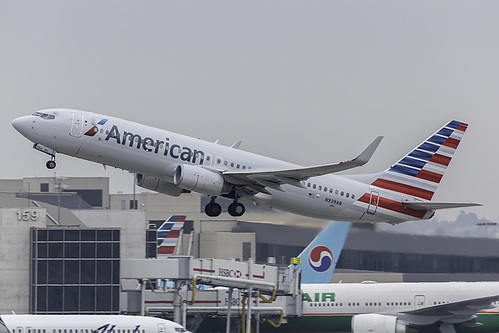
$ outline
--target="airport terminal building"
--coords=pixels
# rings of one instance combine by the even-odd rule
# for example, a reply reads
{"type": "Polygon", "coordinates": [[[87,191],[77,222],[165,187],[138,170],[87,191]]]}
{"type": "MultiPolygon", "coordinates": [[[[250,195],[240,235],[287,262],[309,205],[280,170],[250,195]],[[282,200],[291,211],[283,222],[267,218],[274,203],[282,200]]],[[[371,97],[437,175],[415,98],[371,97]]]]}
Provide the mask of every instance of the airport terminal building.
{"type": "MultiPolygon", "coordinates": [[[[258,263],[267,263],[269,259],[277,265],[287,265],[292,257],[297,256],[315,236],[324,224],[320,221],[309,221],[294,217],[292,224],[278,223],[280,218],[287,219],[288,215],[248,205],[248,213],[236,221],[226,213],[217,218],[206,218],[202,208],[207,199],[196,194],[185,194],[177,198],[150,192],[135,194],[109,194],[109,178],[71,178],[63,179],[51,177],[0,180],[0,286],[2,298],[0,312],[44,314],[115,314],[129,312],[124,291],[138,289],[138,281],[120,280],[121,261],[125,259],[143,259],[156,257],[156,228],[171,215],[187,215],[177,250],[179,254],[201,258],[234,259],[245,262],[252,258],[258,263]],[[272,222],[266,221],[262,217],[271,217],[272,222]]],[[[365,280],[388,281],[478,281],[499,279],[499,240],[474,238],[453,238],[407,235],[376,231],[371,223],[352,227],[332,281],[357,282],[365,280]]]]}

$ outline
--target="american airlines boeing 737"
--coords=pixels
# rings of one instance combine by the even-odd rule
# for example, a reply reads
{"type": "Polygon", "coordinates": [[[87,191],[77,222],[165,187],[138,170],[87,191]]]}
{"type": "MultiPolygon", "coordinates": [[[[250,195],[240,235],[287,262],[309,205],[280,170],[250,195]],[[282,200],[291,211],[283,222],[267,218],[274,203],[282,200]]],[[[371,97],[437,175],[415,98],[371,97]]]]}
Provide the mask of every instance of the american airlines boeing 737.
{"type": "Polygon", "coordinates": [[[223,211],[215,199],[219,196],[233,199],[228,211],[231,216],[243,216],[246,207],[239,201],[249,201],[300,215],[322,219],[361,222],[383,222],[394,223],[431,218],[437,209],[464,207],[478,205],[473,203],[447,203],[430,201],[467,128],[467,124],[452,120],[384,172],[367,175],[336,175],[335,173],[360,166],[368,162],[383,137],[378,137],[356,158],[338,163],[308,167],[304,167],[275,159],[239,150],[239,142],[229,147],[136,123],[122,119],[95,113],[68,109],[48,109],[15,119],[12,124],[15,129],[35,144],[33,148],[51,155],[46,167],[52,169],[56,167],[55,156],[59,153],[127,170],[136,174],[136,181],[138,185],[147,189],[174,196],[193,191],[211,196],[211,202],[204,207],[207,216],[217,216],[223,211]]]}

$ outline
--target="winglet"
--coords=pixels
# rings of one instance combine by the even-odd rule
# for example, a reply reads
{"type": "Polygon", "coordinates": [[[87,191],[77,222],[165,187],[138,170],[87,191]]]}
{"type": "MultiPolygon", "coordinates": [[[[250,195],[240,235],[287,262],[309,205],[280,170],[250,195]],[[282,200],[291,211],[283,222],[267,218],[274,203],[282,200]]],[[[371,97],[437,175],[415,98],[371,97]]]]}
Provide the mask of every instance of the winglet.
{"type": "Polygon", "coordinates": [[[383,136],[378,136],[361,154],[352,160],[350,161],[353,162],[358,166],[361,166],[367,163],[370,159],[376,150],[383,138],[383,136]]]}

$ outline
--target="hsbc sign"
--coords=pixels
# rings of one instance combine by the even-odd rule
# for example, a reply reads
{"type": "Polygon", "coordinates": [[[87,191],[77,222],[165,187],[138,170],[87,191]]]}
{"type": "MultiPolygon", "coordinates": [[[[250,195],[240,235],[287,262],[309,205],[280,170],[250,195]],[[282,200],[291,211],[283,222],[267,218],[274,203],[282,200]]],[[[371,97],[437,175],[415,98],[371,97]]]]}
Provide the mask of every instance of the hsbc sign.
{"type": "Polygon", "coordinates": [[[218,276],[225,277],[237,278],[241,278],[242,276],[242,272],[239,270],[230,269],[226,268],[219,268],[218,271],[218,276]]]}

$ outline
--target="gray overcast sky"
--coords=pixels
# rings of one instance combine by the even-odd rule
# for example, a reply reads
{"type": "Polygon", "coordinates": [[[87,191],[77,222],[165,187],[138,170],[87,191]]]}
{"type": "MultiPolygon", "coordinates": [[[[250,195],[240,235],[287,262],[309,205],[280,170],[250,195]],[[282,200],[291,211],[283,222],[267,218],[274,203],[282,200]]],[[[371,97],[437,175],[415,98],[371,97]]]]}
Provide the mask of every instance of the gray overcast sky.
{"type": "MultiPolygon", "coordinates": [[[[450,119],[467,121],[470,127],[435,197],[442,201],[473,201],[483,203],[486,207],[469,209],[480,216],[499,221],[494,190],[499,187],[497,141],[499,74],[499,1],[214,1],[2,1],[0,6],[0,107],[4,120],[0,122],[3,162],[0,166],[0,178],[54,175],[45,168],[46,156],[33,150],[30,143],[11,127],[11,119],[45,108],[62,107],[81,109],[125,118],[229,145],[243,139],[242,149],[306,165],[335,162],[354,157],[378,135],[384,135],[385,139],[369,164],[354,172],[377,172],[385,169],[450,119]]],[[[110,176],[112,191],[131,191],[132,178],[129,173],[59,155],[57,171],[58,176],[110,176]]],[[[456,210],[445,214],[458,215],[456,210]]]]}

